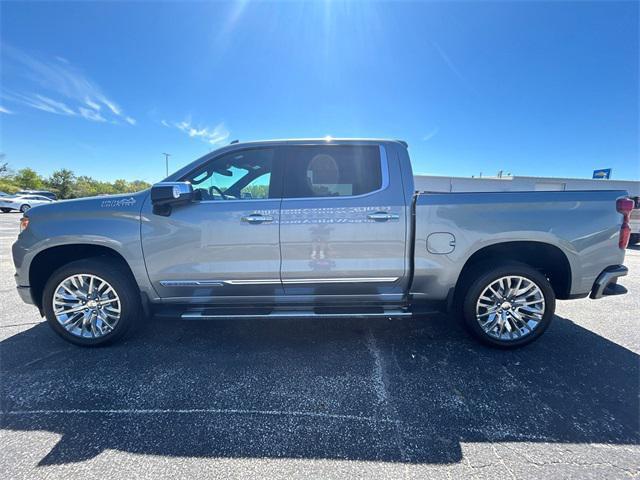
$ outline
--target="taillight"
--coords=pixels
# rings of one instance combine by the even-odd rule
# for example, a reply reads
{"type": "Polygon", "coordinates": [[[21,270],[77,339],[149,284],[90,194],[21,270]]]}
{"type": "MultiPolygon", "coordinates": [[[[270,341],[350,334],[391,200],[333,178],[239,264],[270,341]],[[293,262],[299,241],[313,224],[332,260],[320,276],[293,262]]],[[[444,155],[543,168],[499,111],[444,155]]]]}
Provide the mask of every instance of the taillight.
{"type": "Polygon", "coordinates": [[[627,247],[630,238],[631,230],[629,223],[630,218],[630,214],[634,207],[634,201],[629,198],[624,197],[617,199],[616,203],[616,207],[617,211],[623,215],[623,219],[620,231],[619,238],[619,248],[624,249],[627,247]]]}
{"type": "Polygon", "coordinates": [[[29,224],[29,218],[27,217],[22,217],[20,220],[20,225],[19,230],[21,234],[28,226],[29,224]]]}

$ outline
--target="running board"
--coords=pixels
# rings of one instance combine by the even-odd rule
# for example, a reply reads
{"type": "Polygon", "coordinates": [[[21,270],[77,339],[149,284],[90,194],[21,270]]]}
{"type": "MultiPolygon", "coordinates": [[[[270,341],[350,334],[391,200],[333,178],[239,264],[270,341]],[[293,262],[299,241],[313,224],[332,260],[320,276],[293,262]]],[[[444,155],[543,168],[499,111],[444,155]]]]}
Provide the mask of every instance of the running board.
{"type": "Polygon", "coordinates": [[[186,320],[211,320],[234,319],[275,319],[298,318],[350,318],[354,319],[371,318],[404,318],[413,316],[411,312],[400,310],[390,310],[379,312],[365,312],[361,313],[353,312],[323,312],[301,311],[274,311],[267,313],[260,314],[242,313],[209,313],[205,311],[193,312],[186,312],[181,314],[181,319],[186,320]]]}

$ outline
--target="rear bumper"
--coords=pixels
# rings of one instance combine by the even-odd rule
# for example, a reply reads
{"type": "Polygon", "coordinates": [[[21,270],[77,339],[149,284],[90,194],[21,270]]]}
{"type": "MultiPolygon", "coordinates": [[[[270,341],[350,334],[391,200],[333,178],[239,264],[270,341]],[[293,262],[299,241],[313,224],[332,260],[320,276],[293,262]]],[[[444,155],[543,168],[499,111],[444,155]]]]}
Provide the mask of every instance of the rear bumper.
{"type": "Polygon", "coordinates": [[[598,299],[607,296],[618,295],[627,293],[626,288],[617,284],[618,278],[627,275],[629,269],[623,265],[612,265],[603,270],[596,280],[591,291],[590,298],[593,299],[598,299]]]}

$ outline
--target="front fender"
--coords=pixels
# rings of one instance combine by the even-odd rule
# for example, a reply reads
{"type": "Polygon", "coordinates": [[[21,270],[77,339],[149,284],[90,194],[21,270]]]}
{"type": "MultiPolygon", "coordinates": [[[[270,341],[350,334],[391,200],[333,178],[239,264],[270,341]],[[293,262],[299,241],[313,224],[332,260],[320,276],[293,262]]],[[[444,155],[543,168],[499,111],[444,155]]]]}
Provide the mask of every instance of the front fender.
{"type": "Polygon", "coordinates": [[[28,215],[30,221],[27,229],[21,233],[11,249],[16,270],[16,281],[19,286],[28,286],[31,263],[41,253],[53,247],[75,245],[93,245],[108,248],[119,254],[127,263],[141,289],[146,291],[151,288],[145,270],[140,238],[140,209],[147,192],[142,192],[134,195],[122,196],[96,197],[74,201],[61,202],[31,210],[28,215]]]}

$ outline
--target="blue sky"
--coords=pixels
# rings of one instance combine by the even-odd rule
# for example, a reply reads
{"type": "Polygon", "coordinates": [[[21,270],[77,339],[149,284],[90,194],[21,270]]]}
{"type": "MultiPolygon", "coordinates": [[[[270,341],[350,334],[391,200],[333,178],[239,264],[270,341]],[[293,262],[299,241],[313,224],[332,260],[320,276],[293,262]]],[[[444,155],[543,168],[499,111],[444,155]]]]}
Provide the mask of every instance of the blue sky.
{"type": "Polygon", "coordinates": [[[172,170],[229,141],[292,137],[390,137],[408,140],[416,172],[443,175],[493,175],[499,170],[521,175],[589,177],[594,168],[613,167],[613,179],[640,179],[639,140],[638,3],[588,2],[413,3],[351,2],[335,1],[268,3],[242,1],[227,3],[2,2],[1,7],[2,150],[13,169],[29,166],[45,174],[64,167],[105,180],[121,178],[155,181],[164,177],[164,152],[170,152],[172,170]]]}

